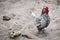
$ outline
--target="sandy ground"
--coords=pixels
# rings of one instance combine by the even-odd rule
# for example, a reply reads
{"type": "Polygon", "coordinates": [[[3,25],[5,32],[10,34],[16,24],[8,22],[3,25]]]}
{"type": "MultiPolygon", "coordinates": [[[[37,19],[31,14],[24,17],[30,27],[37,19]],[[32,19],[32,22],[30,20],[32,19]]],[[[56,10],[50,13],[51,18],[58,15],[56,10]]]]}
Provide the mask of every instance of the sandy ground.
{"type": "Polygon", "coordinates": [[[60,40],[60,5],[58,4],[60,4],[58,0],[56,3],[56,0],[0,0],[0,40],[60,40]],[[41,11],[44,6],[48,6],[50,11],[49,10],[49,15],[51,19],[50,26],[49,24],[48,28],[45,29],[46,32],[45,33],[37,34],[37,29],[34,23],[34,20],[30,12],[33,11],[36,15],[40,15],[41,13],[41,11]],[[28,35],[34,39],[29,39],[24,37],[20,37],[22,36],[15,38],[17,39],[10,39],[8,33],[9,32],[11,31],[20,31],[24,34],[28,35]],[[4,21],[2,20],[4,15],[11,17],[11,20],[9,21],[4,21]],[[10,29],[12,30],[9,30],[10,29]]]}

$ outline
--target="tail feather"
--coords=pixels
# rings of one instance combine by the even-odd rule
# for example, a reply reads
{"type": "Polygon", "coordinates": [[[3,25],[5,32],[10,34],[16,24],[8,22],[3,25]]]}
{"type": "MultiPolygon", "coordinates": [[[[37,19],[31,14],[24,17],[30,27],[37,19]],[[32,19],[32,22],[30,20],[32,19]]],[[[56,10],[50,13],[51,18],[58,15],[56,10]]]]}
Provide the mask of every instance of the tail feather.
{"type": "Polygon", "coordinates": [[[36,18],[36,14],[32,12],[32,16],[35,18],[36,18]]]}
{"type": "Polygon", "coordinates": [[[32,16],[37,19],[41,19],[41,16],[37,16],[36,14],[32,12],[32,16]]]}

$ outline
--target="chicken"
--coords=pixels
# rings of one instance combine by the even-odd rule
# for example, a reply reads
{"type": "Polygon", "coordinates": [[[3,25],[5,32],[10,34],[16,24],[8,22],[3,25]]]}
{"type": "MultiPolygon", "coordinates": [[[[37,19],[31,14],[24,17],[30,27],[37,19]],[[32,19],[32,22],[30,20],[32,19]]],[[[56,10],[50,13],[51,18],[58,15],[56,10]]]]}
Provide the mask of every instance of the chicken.
{"type": "Polygon", "coordinates": [[[47,6],[43,8],[40,16],[36,16],[32,11],[32,15],[36,21],[36,24],[39,24],[36,26],[39,32],[45,28],[47,28],[50,22],[50,16],[48,14],[49,10],[47,6]]]}

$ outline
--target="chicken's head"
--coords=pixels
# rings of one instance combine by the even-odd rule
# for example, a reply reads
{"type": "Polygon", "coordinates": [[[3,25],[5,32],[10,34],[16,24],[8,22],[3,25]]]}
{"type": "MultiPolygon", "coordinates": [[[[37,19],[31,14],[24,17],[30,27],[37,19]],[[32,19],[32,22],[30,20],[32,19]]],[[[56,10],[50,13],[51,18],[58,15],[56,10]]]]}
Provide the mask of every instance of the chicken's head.
{"type": "Polygon", "coordinates": [[[46,5],[42,10],[42,14],[46,13],[47,15],[49,11],[49,9],[46,5]]]}

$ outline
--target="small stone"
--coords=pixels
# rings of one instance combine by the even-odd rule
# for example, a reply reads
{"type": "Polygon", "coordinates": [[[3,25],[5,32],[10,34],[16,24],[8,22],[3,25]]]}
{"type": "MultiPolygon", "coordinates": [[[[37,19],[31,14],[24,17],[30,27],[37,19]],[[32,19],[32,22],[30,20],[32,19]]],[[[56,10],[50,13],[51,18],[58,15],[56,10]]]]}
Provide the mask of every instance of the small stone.
{"type": "Polygon", "coordinates": [[[8,29],[11,30],[13,29],[8,29]]]}
{"type": "Polygon", "coordinates": [[[7,16],[3,16],[3,20],[5,21],[9,21],[11,18],[7,16]]]}

